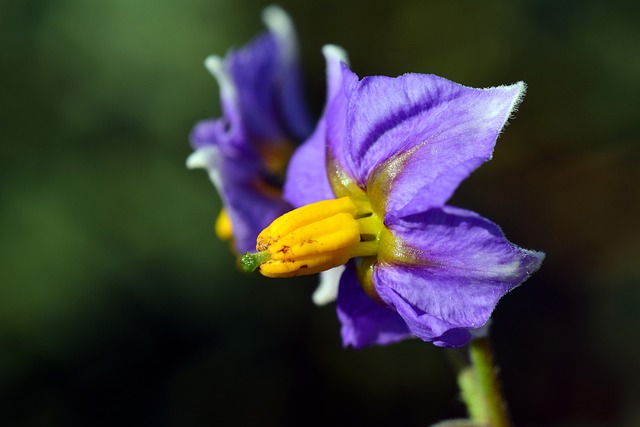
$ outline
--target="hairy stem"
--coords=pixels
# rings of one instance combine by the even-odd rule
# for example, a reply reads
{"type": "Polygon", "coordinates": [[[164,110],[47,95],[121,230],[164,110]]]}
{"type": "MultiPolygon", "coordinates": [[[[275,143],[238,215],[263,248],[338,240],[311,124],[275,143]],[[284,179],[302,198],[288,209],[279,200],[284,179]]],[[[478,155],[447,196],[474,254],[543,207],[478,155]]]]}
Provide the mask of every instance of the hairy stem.
{"type": "Polygon", "coordinates": [[[488,338],[473,339],[469,345],[470,366],[463,368],[458,375],[458,382],[463,398],[468,410],[470,418],[477,424],[493,427],[509,427],[510,423],[507,413],[506,406],[497,376],[497,370],[494,364],[493,353],[488,338]]]}

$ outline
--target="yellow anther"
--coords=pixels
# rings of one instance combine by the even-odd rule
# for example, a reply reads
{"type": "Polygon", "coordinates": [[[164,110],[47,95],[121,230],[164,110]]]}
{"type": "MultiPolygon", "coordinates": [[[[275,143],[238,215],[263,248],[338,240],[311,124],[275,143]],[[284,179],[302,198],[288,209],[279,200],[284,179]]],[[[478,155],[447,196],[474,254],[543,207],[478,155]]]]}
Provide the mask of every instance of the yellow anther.
{"type": "Polygon", "coordinates": [[[280,239],[285,235],[296,229],[336,214],[341,213],[348,213],[354,216],[357,214],[357,207],[355,202],[350,197],[322,201],[303,206],[287,213],[278,218],[258,235],[256,249],[259,251],[265,250],[272,242],[280,239]]]}
{"type": "Polygon", "coordinates": [[[285,260],[270,260],[260,265],[259,270],[261,274],[268,277],[277,278],[293,277],[295,276],[315,274],[344,264],[350,259],[350,253],[349,248],[344,248],[340,250],[311,256],[285,260]]]}
{"type": "Polygon", "coordinates": [[[218,237],[222,240],[228,240],[232,239],[233,235],[232,223],[224,207],[220,212],[215,222],[215,232],[218,237]]]}
{"type": "Polygon", "coordinates": [[[378,248],[378,236],[383,224],[370,209],[368,202],[355,200],[348,197],[323,201],[301,207],[285,214],[277,219],[258,236],[256,248],[258,252],[245,254],[242,261],[243,269],[250,271],[258,267],[263,275],[270,277],[287,277],[317,273],[346,263],[350,258],[376,255],[378,248]]]}

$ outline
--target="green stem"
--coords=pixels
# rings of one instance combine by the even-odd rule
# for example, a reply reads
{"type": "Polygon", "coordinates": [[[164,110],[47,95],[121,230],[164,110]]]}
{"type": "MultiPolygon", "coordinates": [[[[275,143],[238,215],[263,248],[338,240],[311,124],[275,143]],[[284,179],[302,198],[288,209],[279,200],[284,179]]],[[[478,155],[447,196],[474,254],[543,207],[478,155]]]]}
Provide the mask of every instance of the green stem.
{"type": "Polygon", "coordinates": [[[469,353],[471,365],[461,370],[458,376],[458,381],[462,396],[467,406],[471,419],[478,424],[494,427],[509,427],[510,423],[506,409],[506,405],[502,395],[501,388],[497,376],[497,370],[494,363],[492,350],[488,338],[473,339],[469,345],[469,353]]]}

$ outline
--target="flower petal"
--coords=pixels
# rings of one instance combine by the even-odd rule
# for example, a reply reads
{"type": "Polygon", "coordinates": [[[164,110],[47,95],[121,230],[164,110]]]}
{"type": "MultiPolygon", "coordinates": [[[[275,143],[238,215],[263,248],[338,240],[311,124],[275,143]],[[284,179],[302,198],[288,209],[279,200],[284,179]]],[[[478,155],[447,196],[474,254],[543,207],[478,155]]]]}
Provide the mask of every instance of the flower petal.
{"type": "Polygon", "coordinates": [[[217,119],[200,121],[194,127],[190,135],[190,141],[195,150],[187,161],[187,167],[192,168],[206,168],[218,192],[222,193],[224,185],[230,180],[246,182],[253,180],[261,172],[261,161],[257,152],[252,149],[241,128],[227,127],[226,117],[217,119]],[[224,168],[224,175],[222,172],[223,164],[235,163],[244,165],[234,170],[229,165],[224,168]]]}
{"type": "Polygon", "coordinates": [[[187,167],[192,168],[202,168],[206,169],[222,200],[233,227],[235,253],[241,253],[255,250],[256,236],[276,218],[289,210],[291,206],[280,198],[276,192],[265,191],[259,184],[259,178],[262,168],[260,159],[255,151],[251,150],[249,144],[233,143],[233,138],[225,137],[222,123],[224,119],[202,121],[197,124],[191,134],[191,143],[196,149],[187,160],[187,167]]]}
{"type": "Polygon", "coordinates": [[[302,95],[303,81],[299,61],[299,50],[297,37],[293,23],[287,13],[278,6],[270,5],[263,12],[263,21],[276,41],[279,57],[276,83],[281,87],[278,96],[283,122],[288,134],[293,136],[296,141],[300,141],[309,136],[313,128],[312,119],[302,95]]]}
{"type": "Polygon", "coordinates": [[[237,91],[233,80],[227,68],[225,61],[217,55],[210,55],[205,59],[204,64],[206,69],[216,80],[219,86],[221,102],[224,115],[225,123],[225,128],[241,129],[241,117],[240,113],[241,105],[239,104],[237,91]]]}
{"type": "Polygon", "coordinates": [[[277,142],[291,138],[298,141],[309,135],[312,128],[311,121],[302,93],[302,80],[298,62],[297,43],[295,32],[288,16],[281,8],[269,7],[264,11],[264,20],[270,31],[259,36],[242,48],[228,53],[224,63],[236,89],[238,103],[243,125],[250,139],[264,143],[277,142]]]}
{"type": "Polygon", "coordinates": [[[317,287],[312,296],[313,303],[320,306],[336,301],[340,279],[346,267],[343,265],[324,271],[320,273],[320,282],[317,287]]]}
{"type": "Polygon", "coordinates": [[[497,136],[523,94],[524,83],[487,89],[475,89],[466,87],[434,75],[407,74],[396,78],[376,76],[367,77],[345,89],[348,106],[337,113],[346,115],[347,145],[343,140],[335,143],[348,146],[350,157],[340,163],[347,169],[351,169],[361,188],[365,188],[368,179],[374,170],[391,158],[403,153],[412,153],[401,165],[387,172],[395,180],[388,199],[386,211],[406,215],[444,204],[462,180],[481,164],[491,158],[497,136]]]}
{"type": "Polygon", "coordinates": [[[452,330],[478,328],[486,323],[500,298],[527,279],[539,266],[544,256],[542,253],[522,249],[507,241],[499,228],[491,222],[472,212],[446,206],[400,219],[388,226],[394,235],[419,254],[419,263],[412,265],[391,260],[381,260],[374,270],[374,282],[376,290],[385,303],[396,309],[416,335],[426,341],[439,341],[442,346],[461,346],[461,336],[459,331],[452,336],[452,330]]]}
{"type": "Polygon", "coordinates": [[[310,138],[294,152],[287,169],[287,178],[284,185],[283,197],[295,207],[299,207],[322,200],[334,198],[334,194],[329,183],[325,165],[326,161],[325,151],[325,121],[321,120],[310,138]]]}
{"type": "Polygon", "coordinates": [[[191,145],[195,150],[209,146],[213,146],[217,147],[230,155],[234,152],[238,152],[238,156],[243,151],[251,151],[241,128],[234,126],[230,126],[227,117],[222,117],[217,119],[209,119],[203,120],[197,123],[192,130],[189,137],[191,145]]]}
{"type": "Polygon", "coordinates": [[[341,279],[338,292],[337,307],[337,315],[342,325],[341,334],[344,347],[352,346],[356,349],[371,345],[384,345],[389,344],[413,337],[406,324],[398,314],[367,296],[360,286],[352,265],[348,265],[341,279]]]}
{"type": "MultiPolygon", "coordinates": [[[[256,251],[256,239],[259,233],[268,226],[276,218],[291,210],[291,206],[280,198],[278,194],[270,194],[263,191],[252,182],[245,182],[234,180],[225,180],[224,191],[221,195],[226,210],[232,223],[235,253],[240,254],[249,251],[256,251]]],[[[238,164],[227,162],[222,169],[223,181],[225,176],[232,174],[231,169],[241,168],[244,163],[238,164]]]]}
{"type": "MultiPolygon", "coordinates": [[[[326,121],[326,136],[327,152],[331,155],[332,159],[346,176],[353,180],[358,184],[361,189],[365,187],[359,184],[367,179],[362,181],[352,155],[352,150],[347,120],[348,116],[348,112],[352,106],[350,98],[354,89],[358,84],[358,76],[350,70],[346,64],[342,63],[335,73],[339,76],[340,85],[336,91],[323,116],[326,121]]],[[[330,169],[328,173],[334,173],[330,169]]]]}
{"type": "MultiPolygon", "coordinates": [[[[329,183],[326,167],[326,123],[324,113],[310,138],[296,150],[288,166],[287,177],[284,188],[284,198],[296,207],[327,199],[333,198],[334,194],[329,183]]],[[[346,54],[340,47],[328,45],[322,49],[327,63],[327,106],[342,89],[342,65],[346,60],[346,54]]]]}

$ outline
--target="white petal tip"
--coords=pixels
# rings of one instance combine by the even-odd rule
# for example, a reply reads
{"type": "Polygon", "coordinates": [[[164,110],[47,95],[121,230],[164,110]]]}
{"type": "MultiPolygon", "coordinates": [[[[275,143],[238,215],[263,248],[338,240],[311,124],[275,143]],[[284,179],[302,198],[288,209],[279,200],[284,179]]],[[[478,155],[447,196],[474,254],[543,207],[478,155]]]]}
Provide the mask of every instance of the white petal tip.
{"type": "Polygon", "coordinates": [[[312,296],[312,300],[316,306],[322,306],[335,301],[337,297],[338,289],[340,278],[345,269],[345,266],[340,266],[320,273],[320,282],[312,296]]]}
{"type": "Polygon", "coordinates": [[[217,73],[218,75],[222,70],[222,60],[219,56],[215,55],[211,55],[207,57],[206,56],[204,63],[205,66],[208,71],[213,75],[217,77],[217,73]]]}
{"type": "Polygon", "coordinates": [[[205,59],[204,64],[209,73],[216,79],[220,87],[221,94],[225,98],[233,98],[235,91],[231,77],[225,67],[223,59],[216,55],[210,55],[205,59]]]}
{"type": "Polygon", "coordinates": [[[348,63],[348,57],[346,51],[342,47],[335,45],[331,44],[327,44],[322,47],[322,52],[325,57],[327,61],[336,60],[341,62],[348,63]]]}
{"type": "Polygon", "coordinates": [[[186,166],[188,169],[205,168],[207,167],[207,162],[208,154],[203,150],[197,150],[188,157],[186,161],[186,166]]]}
{"type": "Polygon", "coordinates": [[[326,305],[335,301],[335,296],[329,295],[322,292],[320,288],[319,288],[315,290],[312,296],[312,300],[315,305],[318,306],[322,306],[326,305]]]}
{"type": "Polygon", "coordinates": [[[220,164],[221,162],[218,147],[211,145],[197,148],[186,160],[186,166],[190,169],[203,168],[207,170],[210,178],[214,185],[222,195],[222,182],[220,172],[220,164]]]}
{"type": "Polygon", "coordinates": [[[270,31],[280,34],[287,34],[292,32],[293,26],[292,22],[288,15],[281,7],[274,5],[270,5],[263,10],[262,19],[264,23],[270,31]]]}
{"type": "Polygon", "coordinates": [[[298,55],[297,39],[294,25],[288,14],[281,8],[274,5],[266,7],[263,11],[262,18],[265,25],[275,38],[279,46],[281,59],[285,64],[295,62],[298,55]]]}

